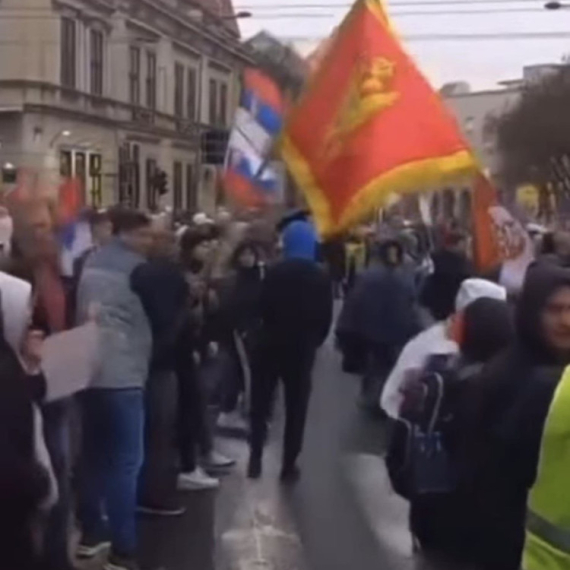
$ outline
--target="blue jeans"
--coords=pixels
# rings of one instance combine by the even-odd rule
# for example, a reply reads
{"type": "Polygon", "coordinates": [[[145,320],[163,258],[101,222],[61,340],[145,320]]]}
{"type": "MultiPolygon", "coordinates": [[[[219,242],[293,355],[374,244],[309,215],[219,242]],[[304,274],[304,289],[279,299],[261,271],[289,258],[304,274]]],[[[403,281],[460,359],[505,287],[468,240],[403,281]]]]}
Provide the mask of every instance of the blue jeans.
{"type": "Polygon", "coordinates": [[[142,389],[91,389],[81,395],[81,406],[83,433],[81,488],[79,504],[79,515],[84,538],[91,540],[101,540],[110,535],[113,549],[122,555],[131,556],[135,554],[137,542],[136,532],[137,483],[143,460],[144,398],[142,389]],[[104,512],[108,518],[108,528],[104,521],[104,512]]]}

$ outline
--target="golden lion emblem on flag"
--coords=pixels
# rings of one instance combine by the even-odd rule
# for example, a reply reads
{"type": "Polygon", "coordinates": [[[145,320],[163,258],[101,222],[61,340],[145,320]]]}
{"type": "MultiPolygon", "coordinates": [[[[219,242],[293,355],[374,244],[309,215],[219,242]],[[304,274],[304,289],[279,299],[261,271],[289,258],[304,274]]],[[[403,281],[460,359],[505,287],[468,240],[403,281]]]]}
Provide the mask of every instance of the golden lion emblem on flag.
{"type": "Polygon", "coordinates": [[[395,73],[395,63],[383,57],[361,57],[351,80],[347,95],[341,105],[325,142],[325,153],[332,158],[341,152],[343,141],[361,126],[395,103],[400,95],[390,87],[395,73]]]}

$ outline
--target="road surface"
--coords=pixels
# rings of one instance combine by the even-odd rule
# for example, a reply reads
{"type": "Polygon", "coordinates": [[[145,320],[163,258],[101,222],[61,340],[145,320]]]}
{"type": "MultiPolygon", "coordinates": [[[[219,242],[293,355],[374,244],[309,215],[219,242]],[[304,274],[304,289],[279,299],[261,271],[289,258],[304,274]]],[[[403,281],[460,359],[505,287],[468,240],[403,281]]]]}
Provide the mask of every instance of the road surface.
{"type": "Polygon", "coordinates": [[[237,471],[225,480],[216,503],[216,570],[378,570],[382,568],[393,570],[415,570],[429,567],[425,562],[413,556],[411,540],[407,527],[407,504],[393,493],[388,483],[382,459],[385,442],[384,426],[378,420],[367,417],[355,405],[359,386],[356,378],[344,374],[340,369],[340,358],[328,343],[320,353],[314,373],[314,384],[302,463],[302,478],[294,488],[283,488],[278,481],[280,462],[280,425],[274,426],[274,438],[266,453],[264,476],[261,481],[249,481],[244,476],[247,459],[247,447],[244,441],[225,439],[221,442],[224,450],[239,459],[237,471]]]}

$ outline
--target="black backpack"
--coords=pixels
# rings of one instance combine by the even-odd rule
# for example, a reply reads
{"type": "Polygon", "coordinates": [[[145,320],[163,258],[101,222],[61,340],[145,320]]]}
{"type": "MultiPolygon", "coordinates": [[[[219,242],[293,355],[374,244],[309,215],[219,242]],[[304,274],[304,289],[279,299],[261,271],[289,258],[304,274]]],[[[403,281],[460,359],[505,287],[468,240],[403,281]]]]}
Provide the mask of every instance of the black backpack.
{"type": "Polygon", "coordinates": [[[450,368],[451,362],[449,356],[439,357],[429,364],[426,371],[406,388],[400,419],[396,420],[392,425],[387,454],[385,460],[392,486],[395,492],[410,501],[419,496],[450,493],[456,489],[457,471],[446,444],[447,433],[453,423],[453,412],[449,409],[448,386],[454,379],[454,371],[450,368]]]}

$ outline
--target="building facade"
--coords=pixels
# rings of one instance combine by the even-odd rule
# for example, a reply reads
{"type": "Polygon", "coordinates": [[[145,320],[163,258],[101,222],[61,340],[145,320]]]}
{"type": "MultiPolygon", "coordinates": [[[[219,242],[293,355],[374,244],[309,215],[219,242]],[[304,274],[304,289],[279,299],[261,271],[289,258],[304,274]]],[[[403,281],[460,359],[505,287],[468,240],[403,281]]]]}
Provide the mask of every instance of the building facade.
{"type": "Polygon", "coordinates": [[[63,176],[76,176],[84,182],[87,204],[98,207],[121,203],[152,210],[160,203],[172,205],[175,210],[212,210],[220,199],[219,167],[206,162],[221,162],[205,156],[203,140],[214,132],[222,135],[229,127],[239,98],[241,71],[253,62],[240,43],[231,3],[181,0],[0,0],[0,161],[4,166],[32,172],[49,192],[63,176]],[[155,183],[157,170],[166,172],[168,193],[160,198],[155,183]]]}
{"type": "MultiPolygon", "coordinates": [[[[443,100],[454,116],[459,127],[487,175],[492,178],[500,171],[500,158],[496,146],[496,135],[492,127],[493,119],[504,113],[517,102],[520,95],[520,86],[507,86],[493,90],[471,91],[467,83],[460,82],[453,84],[447,84],[440,91],[443,100]]],[[[471,199],[472,181],[466,180],[444,188],[436,188],[430,196],[432,219],[442,221],[456,218],[466,225],[471,218],[471,199]]]]}
{"type": "Polygon", "coordinates": [[[491,126],[494,118],[498,117],[507,111],[518,101],[520,94],[520,87],[509,87],[501,89],[474,92],[452,93],[444,96],[445,102],[454,115],[463,135],[468,142],[483,166],[491,175],[495,174],[500,166],[499,156],[496,151],[496,136],[491,126]]]}

